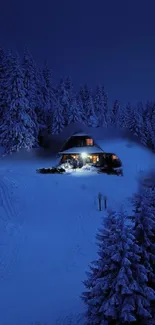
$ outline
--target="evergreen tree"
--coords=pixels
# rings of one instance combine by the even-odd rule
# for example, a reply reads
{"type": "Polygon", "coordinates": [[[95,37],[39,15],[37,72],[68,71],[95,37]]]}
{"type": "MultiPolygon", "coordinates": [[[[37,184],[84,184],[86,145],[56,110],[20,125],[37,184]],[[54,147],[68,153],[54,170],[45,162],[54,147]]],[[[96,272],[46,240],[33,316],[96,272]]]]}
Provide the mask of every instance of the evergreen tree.
{"type": "Polygon", "coordinates": [[[87,102],[86,108],[87,124],[89,126],[93,127],[97,127],[98,125],[98,123],[96,115],[94,111],[94,107],[93,102],[91,94],[87,102]]]}
{"type": "Polygon", "coordinates": [[[7,100],[7,109],[5,110],[4,123],[1,125],[0,130],[1,134],[2,142],[5,148],[8,153],[24,148],[26,149],[30,149],[36,144],[36,140],[34,134],[34,129],[35,125],[30,115],[30,105],[26,95],[26,91],[24,85],[24,75],[21,67],[19,58],[17,55],[13,57],[10,53],[9,58],[9,77],[7,81],[7,89],[9,89],[7,100]]]}
{"type": "Polygon", "coordinates": [[[63,112],[63,108],[61,104],[57,101],[57,105],[54,110],[53,113],[53,121],[51,130],[52,134],[57,134],[61,133],[62,129],[63,130],[65,123],[63,112]]]}
{"type": "Polygon", "coordinates": [[[43,75],[45,82],[46,88],[50,93],[52,89],[52,75],[51,70],[48,65],[47,61],[45,61],[43,69],[43,75]]]}
{"type": "Polygon", "coordinates": [[[98,125],[99,126],[101,127],[106,125],[107,121],[107,107],[105,109],[105,104],[107,105],[105,99],[105,95],[104,88],[100,85],[98,85],[95,91],[95,93],[93,99],[94,103],[94,107],[95,113],[97,117],[98,125]]]}
{"type": "Polygon", "coordinates": [[[143,122],[142,117],[139,113],[136,107],[132,107],[130,108],[131,112],[130,111],[131,116],[129,120],[130,121],[129,126],[129,130],[140,139],[141,137],[143,122]]]}
{"type": "Polygon", "coordinates": [[[104,126],[108,127],[109,123],[109,119],[110,115],[109,117],[108,106],[108,96],[106,92],[105,93],[105,89],[103,85],[102,90],[103,101],[104,107],[104,112],[106,121],[106,125],[104,126]]]}
{"type": "Polygon", "coordinates": [[[85,115],[85,119],[88,126],[97,127],[98,123],[96,114],[95,114],[93,101],[92,94],[87,85],[85,84],[83,88],[82,87],[80,91],[80,95],[83,105],[83,110],[85,115]]]}
{"type": "Polygon", "coordinates": [[[117,115],[116,122],[116,126],[120,128],[125,128],[126,123],[125,120],[125,112],[124,114],[125,108],[121,105],[119,105],[117,115]]]}
{"type": "Polygon", "coordinates": [[[80,95],[79,92],[76,96],[76,101],[78,108],[79,114],[81,117],[80,122],[81,122],[86,125],[87,124],[86,121],[86,115],[84,109],[82,100],[80,95]]]}
{"type": "Polygon", "coordinates": [[[141,142],[149,148],[152,149],[154,148],[153,141],[154,143],[154,135],[153,128],[150,117],[147,111],[145,109],[143,117],[143,127],[141,137],[141,142]]]}
{"type": "Polygon", "coordinates": [[[48,62],[45,62],[43,70],[43,78],[44,82],[43,87],[44,107],[44,108],[46,112],[46,124],[48,131],[49,132],[50,132],[52,124],[53,115],[54,105],[53,101],[52,86],[52,76],[51,71],[47,63],[48,62]]]}
{"type": "Polygon", "coordinates": [[[110,120],[110,124],[117,126],[115,125],[117,125],[119,110],[120,112],[120,104],[118,100],[115,100],[113,105],[112,107],[111,114],[109,114],[110,120]]]}
{"type": "MultiPolygon", "coordinates": [[[[134,229],[137,245],[139,245],[141,252],[141,261],[146,268],[148,273],[149,286],[155,291],[155,239],[154,241],[155,235],[155,173],[150,173],[149,175],[140,181],[139,191],[133,198],[134,215],[132,219],[134,223],[134,229]]],[[[155,320],[155,300],[152,305],[152,316],[155,320]]]]}
{"type": "Polygon", "coordinates": [[[129,103],[125,106],[124,111],[124,125],[123,127],[129,130],[130,128],[132,117],[132,108],[130,103],[129,103]]]}
{"type": "Polygon", "coordinates": [[[147,126],[147,131],[146,129],[147,135],[147,145],[153,150],[155,150],[155,103],[153,102],[147,102],[146,106],[145,117],[145,122],[147,126]]]}
{"type": "Polygon", "coordinates": [[[64,126],[67,126],[68,124],[68,119],[70,104],[69,92],[66,88],[65,80],[62,77],[61,79],[57,89],[57,99],[62,108],[61,109],[62,114],[63,116],[64,122],[64,126]]]}
{"type": "Polygon", "coordinates": [[[139,115],[143,116],[144,108],[143,103],[142,102],[138,102],[137,105],[137,110],[139,114],[139,115]]]}
{"type": "Polygon", "coordinates": [[[68,124],[77,122],[77,121],[81,122],[81,114],[80,107],[79,107],[75,96],[74,98],[72,98],[70,105],[68,120],[68,124]]]}
{"type": "Polygon", "coordinates": [[[82,298],[87,306],[87,310],[86,317],[88,325],[105,325],[138,324],[148,324],[149,320],[151,320],[151,310],[150,303],[155,297],[154,291],[148,286],[147,270],[140,261],[140,250],[138,246],[135,242],[135,238],[129,226],[125,225],[126,220],[124,215],[121,211],[119,214],[112,212],[107,215],[104,221],[103,227],[97,236],[99,251],[98,250],[99,259],[90,265],[90,271],[88,274],[88,279],[84,283],[87,291],[83,293],[82,298]]]}
{"type": "Polygon", "coordinates": [[[5,111],[7,107],[7,98],[8,94],[7,84],[9,67],[9,59],[7,55],[3,49],[1,47],[0,49],[0,125],[3,124],[3,116],[5,111]]]}
{"type": "Polygon", "coordinates": [[[155,150],[155,102],[153,102],[152,105],[152,110],[150,118],[151,126],[151,134],[152,148],[154,152],[155,150]]]}
{"type": "Polygon", "coordinates": [[[73,84],[72,80],[70,76],[69,76],[65,78],[64,82],[65,84],[65,88],[68,94],[68,98],[70,104],[71,102],[73,97],[76,97],[74,95],[73,88],[73,84]]]}
{"type": "Polygon", "coordinates": [[[46,104],[44,94],[44,81],[42,72],[39,68],[37,71],[36,87],[37,93],[37,98],[35,111],[36,113],[38,126],[39,130],[39,134],[46,129],[46,130],[48,129],[47,122],[47,115],[46,104]]]}
{"type": "Polygon", "coordinates": [[[29,105],[29,114],[32,120],[33,120],[34,128],[34,133],[37,143],[39,130],[36,112],[37,100],[37,69],[34,61],[31,55],[27,49],[25,49],[24,54],[23,65],[24,81],[24,85],[27,101],[28,99],[29,105]]]}

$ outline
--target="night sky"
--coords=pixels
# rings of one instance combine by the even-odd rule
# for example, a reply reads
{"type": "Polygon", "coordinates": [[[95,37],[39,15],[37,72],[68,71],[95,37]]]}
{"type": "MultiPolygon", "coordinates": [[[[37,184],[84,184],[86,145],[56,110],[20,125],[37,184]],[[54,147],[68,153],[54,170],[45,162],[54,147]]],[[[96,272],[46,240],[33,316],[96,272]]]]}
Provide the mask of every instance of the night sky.
{"type": "Polygon", "coordinates": [[[52,70],[54,82],[58,81],[61,76],[71,75],[76,88],[87,82],[90,87],[93,87],[99,83],[104,84],[111,100],[117,98],[124,102],[130,101],[132,102],[140,100],[155,99],[155,0],[105,0],[52,0],[48,1],[18,0],[1,0],[0,13],[0,34],[1,44],[7,49],[11,47],[16,50],[21,54],[25,45],[28,47],[38,65],[42,65],[45,59],[47,59],[52,70]]]}

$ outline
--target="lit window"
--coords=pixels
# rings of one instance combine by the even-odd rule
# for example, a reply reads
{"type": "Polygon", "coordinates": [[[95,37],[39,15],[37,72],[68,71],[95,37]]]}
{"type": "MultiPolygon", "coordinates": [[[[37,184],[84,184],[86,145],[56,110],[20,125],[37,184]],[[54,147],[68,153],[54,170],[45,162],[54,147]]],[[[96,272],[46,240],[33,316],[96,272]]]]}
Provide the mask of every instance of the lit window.
{"type": "Polygon", "coordinates": [[[86,145],[89,146],[93,146],[93,139],[89,138],[87,139],[86,140],[86,145]]]}
{"type": "Polygon", "coordinates": [[[115,155],[112,155],[112,159],[115,160],[119,158],[115,155]]]}

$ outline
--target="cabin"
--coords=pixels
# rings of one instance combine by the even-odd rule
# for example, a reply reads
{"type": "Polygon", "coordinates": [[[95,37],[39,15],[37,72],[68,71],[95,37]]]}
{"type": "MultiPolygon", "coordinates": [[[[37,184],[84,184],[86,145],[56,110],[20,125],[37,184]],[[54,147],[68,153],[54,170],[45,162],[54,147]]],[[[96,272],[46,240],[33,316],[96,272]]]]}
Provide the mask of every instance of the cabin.
{"type": "Polygon", "coordinates": [[[146,165],[150,170],[155,164],[154,155],[151,151],[141,144],[138,138],[125,129],[121,130],[117,128],[110,127],[106,128],[98,127],[96,128],[90,127],[78,122],[77,123],[73,123],[64,128],[60,134],[56,135],[52,135],[42,134],[42,155],[45,155],[49,157],[58,158],[57,162],[59,164],[69,159],[74,159],[83,165],[88,164],[94,164],[102,167],[105,163],[109,166],[118,166],[122,165],[124,173],[127,173],[132,170],[137,172],[146,169],[146,165]]]}
{"type": "Polygon", "coordinates": [[[62,156],[61,161],[62,162],[72,158],[77,160],[82,159],[84,164],[89,162],[92,163],[96,163],[100,160],[104,153],[103,150],[96,145],[94,139],[90,136],[88,134],[84,133],[80,132],[82,133],[74,133],[70,138],[64,145],[59,153],[62,156]]]}
{"type": "Polygon", "coordinates": [[[58,155],[61,157],[61,163],[65,163],[66,161],[73,160],[77,162],[77,165],[81,167],[87,164],[88,165],[94,165],[98,167],[104,166],[105,164],[109,166],[110,167],[119,167],[121,166],[121,162],[119,158],[115,153],[111,152],[105,152],[103,148],[96,139],[93,133],[95,129],[91,128],[87,129],[87,127],[82,127],[82,129],[75,131],[75,127],[73,132],[74,133],[70,135],[64,143],[59,151],[58,155]]]}

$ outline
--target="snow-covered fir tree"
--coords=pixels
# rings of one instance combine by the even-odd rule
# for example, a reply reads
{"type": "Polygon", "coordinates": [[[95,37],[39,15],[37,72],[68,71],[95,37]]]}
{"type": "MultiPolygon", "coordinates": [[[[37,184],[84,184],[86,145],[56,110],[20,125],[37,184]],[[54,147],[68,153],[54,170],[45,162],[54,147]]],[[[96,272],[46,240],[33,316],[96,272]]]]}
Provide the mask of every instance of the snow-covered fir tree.
{"type": "Polygon", "coordinates": [[[155,150],[155,104],[154,102],[150,102],[148,101],[146,105],[145,111],[143,116],[144,122],[144,130],[145,138],[147,146],[153,150],[155,150]]]}
{"type": "Polygon", "coordinates": [[[106,128],[109,124],[109,119],[108,104],[108,96],[106,92],[105,93],[105,89],[103,85],[102,87],[102,91],[103,101],[104,107],[104,111],[106,123],[105,127],[106,125],[106,128]]]}
{"type": "Polygon", "coordinates": [[[138,102],[136,106],[137,110],[139,114],[139,115],[143,116],[144,108],[144,106],[142,102],[138,102]]]}
{"type": "Polygon", "coordinates": [[[29,149],[36,145],[36,141],[34,133],[35,128],[35,124],[30,115],[30,104],[27,98],[26,90],[24,86],[24,76],[23,71],[21,67],[20,61],[18,55],[14,56],[9,53],[9,77],[7,81],[7,89],[9,89],[7,100],[7,108],[5,111],[4,122],[0,128],[2,142],[5,148],[6,152],[11,153],[9,152],[17,151],[22,148],[29,149]]]}
{"type": "Polygon", "coordinates": [[[30,53],[27,48],[26,48],[24,52],[23,66],[24,80],[24,85],[27,101],[28,99],[29,105],[29,114],[34,124],[34,134],[36,138],[36,140],[37,142],[39,130],[36,112],[37,100],[37,69],[34,61],[30,53]]]}
{"type": "MultiPolygon", "coordinates": [[[[155,136],[155,102],[153,106],[152,117],[151,118],[152,130],[155,136]]],[[[155,148],[155,142],[153,143],[154,145],[154,150],[155,148]]]]}
{"type": "Polygon", "coordinates": [[[70,99],[69,95],[70,91],[66,89],[66,86],[64,78],[61,78],[60,82],[57,88],[57,99],[59,103],[62,107],[61,111],[62,111],[63,116],[64,120],[64,126],[67,126],[68,124],[68,117],[70,105],[70,99]]]}
{"type": "Polygon", "coordinates": [[[98,125],[97,117],[94,110],[94,104],[93,102],[92,93],[88,87],[86,83],[80,90],[80,95],[83,105],[83,110],[85,115],[85,119],[88,126],[95,127],[99,126],[98,125]]]}
{"type": "Polygon", "coordinates": [[[46,112],[46,124],[48,131],[49,132],[50,132],[52,124],[53,114],[54,106],[53,99],[53,95],[52,90],[53,92],[52,85],[52,75],[51,70],[49,67],[47,62],[45,61],[44,67],[43,70],[43,90],[44,104],[44,108],[46,112]]]}
{"type": "Polygon", "coordinates": [[[130,107],[130,115],[131,113],[129,120],[129,125],[128,127],[131,132],[140,139],[141,137],[143,121],[142,117],[139,113],[136,107],[130,107]]]}
{"type": "Polygon", "coordinates": [[[128,104],[124,107],[124,123],[123,127],[129,130],[130,128],[132,117],[132,112],[131,114],[132,110],[132,107],[130,103],[126,103],[128,104]]]}
{"type": "Polygon", "coordinates": [[[93,100],[91,94],[87,102],[86,108],[87,124],[89,126],[93,127],[97,127],[98,125],[98,123],[96,115],[94,109],[93,100]]]}
{"type": "Polygon", "coordinates": [[[44,81],[42,71],[41,69],[37,69],[37,75],[36,84],[37,94],[36,107],[35,109],[37,117],[38,126],[39,130],[39,134],[44,130],[46,129],[47,131],[47,116],[46,105],[44,97],[44,81]]]}
{"type": "Polygon", "coordinates": [[[70,76],[67,76],[64,81],[66,92],[67,90],[69,103],[71,102],[73,97],[74,97],[73,84],[72,80],[70,76]]]}
{"type": "Polygon", "coordinates": [[[73,97],[70,103],[70,105],[68,115],[68,124],[77,122],[81,122],[82,121],[82,117],[80,107],[78,105],[76,97],[73,97]]]}
{"type": "Polygon", "coordinates": [[[87,124],[86,121],[86,117],[84,109],[83,104],[81,97],[79,93],[77,93],[76,96],[76,101],[78,108],[79,116],[81,116],[81,118],[80,122],[81,122],[86,125],[87,124]]]}
{"type": "Polygon", "coordinates": [[[2,47],[1,49],[0,47],[0,124],[4,123],[3,122],[3,117],[5,110],[7,106],[6,101],[7,103],[7,91],[8,93],[7,85],[7,81],[9,76],[8,75],[8,64],[9,64],[7,55],[2,47]]]}
{"type": "Polygon", "coordinates": [[[120,109],[120,104],[118,100],[115,100],[112,107],[111,111],[109,112],[109,116],[110,124],[111,124],[115,126],[117,126],[118,116],[120,109]]]}
{"type": "Polygon", "coordinates": [[[76,98],[77,103],[81,113],[81,117],[83,124],[87,125],[87,121],[85,109],[84,103],[81,96],[81,89],[80,87],[80,91],[77,93],[76,98]]]}
{"type": "MultiPolygon", "coordinates": [[[[132,200],[134,209],[133,211],[133,215],[132,219],[134,223],[134,231],[136,240],[139,247],[141,251],[141,262],[145,266],[147,270],[147,274],[149,282],[149,286],[155,291],[155,239],[154,241],[155,235],[155,172],[150,172],[144,179],[140,180],[140,184],[138,193],[134,196],[132,200]]],[[[155,321],[155,299],[152,303],[152,316],[155,321]]]]}
{"type": "Polygon", "coordinates": [[[104,88],[100,85],[98,85],[96,89],[93,97],[94,107],[95,113],[97,117],[97,125],[101,127],[106,125],[107,123],[107,107],[105,107],[106,102],[105,99],[105,95],[104,88]]]}
{"type": "Polygon", "coordinates": [[[150,115],[149,115],[147,110],[145,108],[143,115],[143,122],[141,138],[141,142],[145,145],[152,150],[154,149],[154,136],[153,127],[151,122],[151,118],[150,115]]]}
{"type": "Polygon", "coordinates": [[[65,121],[63,113],[63,108],[61,104],[57,101],[56,103],[56,107],[54,108],[53,115],[53,120],[51,129],[51,133],[53,134],[57,134],[61,133],[62,129],[63,130],[65,123],[65,121]]]}
{"type": "Polygon", "coordinates": [[[123,212],[117,213],[110,211],[104,220],[103,227],[99,232],[97,236],[99,251],[98,250],[99,259],[91,264],[90,268],[90,272],[87,273],[88,279],[84,283],[87,291],[83,293],[82,298],[85,303],[87,308],[86,317],[86,325],[100,325],[147,324],[152,319],[152,325],[154,320],[152,318],[151,311],[151,302],[155,297],[155,293],[148,285],[147,271],[145,267],[141,262],[139,246],[135,242],[135,238],[129,226],[126,225],[126,219],[123,212]]]}
{"type": "Polygon", "coordinates": [[[120,128],[124,128],[126,123],[125,122],[125,115],[124,110],[125,110],[124,106],[120,105],[119,105],[117,113],[116,124],[116,126],[120,128]]]}

